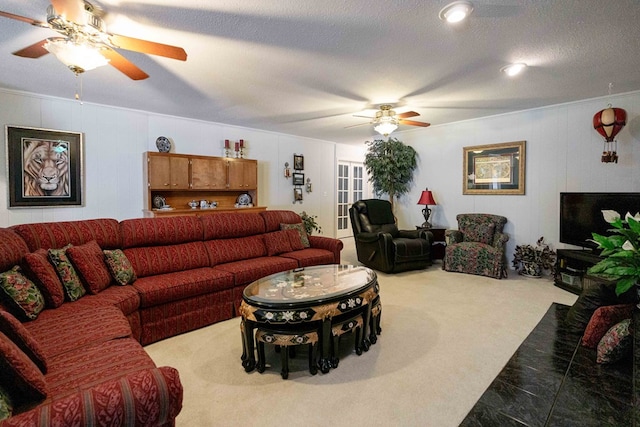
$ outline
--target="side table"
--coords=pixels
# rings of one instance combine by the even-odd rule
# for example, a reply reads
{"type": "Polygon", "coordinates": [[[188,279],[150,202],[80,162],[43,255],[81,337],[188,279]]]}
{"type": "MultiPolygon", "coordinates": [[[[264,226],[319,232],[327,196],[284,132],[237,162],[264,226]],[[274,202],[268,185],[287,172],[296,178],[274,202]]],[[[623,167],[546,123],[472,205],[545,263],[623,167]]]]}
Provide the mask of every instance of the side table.
{"type": "MultiPolygon", "coordinates": [[[[434,239],[431,248],[431,255],[432,259],[444,259],[446,243],[445,238],[445,228],[429,228],[428,231],[432,232],[434,239]]],[[[424,228],[420,226],[415,227],[419,230],[424,228]]]]}

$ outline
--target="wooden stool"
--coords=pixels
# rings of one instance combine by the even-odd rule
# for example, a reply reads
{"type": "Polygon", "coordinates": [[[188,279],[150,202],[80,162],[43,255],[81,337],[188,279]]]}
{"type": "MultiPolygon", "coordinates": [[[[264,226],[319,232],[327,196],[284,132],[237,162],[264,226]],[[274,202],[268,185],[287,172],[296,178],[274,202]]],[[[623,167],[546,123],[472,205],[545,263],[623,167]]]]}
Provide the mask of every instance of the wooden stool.
{"type": "Polygon", "coordinates": [[[264,343],[271,344],[284,348],[280,350],[282,368],[281,373],[282,379],[287,379],[289,372],[289,351],[292,346],[309,345],[309,371],[314,376],[317,372],[316,355],[319,336],[317,330],[298,332],[278,331],[259,328],[256,332],[255,336],[257,351],[257,369],[261,374],[265,369],[265,354],[264,343]]]}
{"type": "Polygon", "coordinates": [[[339,340],[342,335],[349,332],[355,331],[355,351],[357,355],[361,355],[363,350],[363,318],[362,314],[358,314],[358,315],[346,320],[340,322],[332,326],[331,330],[332,340],[332,345],[331,349],[332,353],[331,358],[331,367],[336,369],[339,363],[338,352],[339,340]]]}

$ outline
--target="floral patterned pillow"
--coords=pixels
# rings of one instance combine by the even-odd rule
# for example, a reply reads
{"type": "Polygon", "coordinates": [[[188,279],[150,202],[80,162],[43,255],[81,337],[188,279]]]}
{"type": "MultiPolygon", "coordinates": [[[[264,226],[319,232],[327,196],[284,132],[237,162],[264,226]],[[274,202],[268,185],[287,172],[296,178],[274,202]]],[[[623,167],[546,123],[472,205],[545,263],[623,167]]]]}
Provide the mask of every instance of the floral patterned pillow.
{"type": "Polygon", "coordinates": [[[596,309],[589,321],[582,338],[582,345],[588,348],[597,348],[598,344],[602,338],[610,328],[625,319],[631,318],[635,304],[621,304],[619,305],[609,305],[600,307],[596,309]]]}
{"type": "Polygon", "coordinates": [[[282,223],[281,225],[280,223],[280,229],[283,230],[293,229],[298,231],[302,243],[305,248],[309,248],[310,247],[310,243],[308,235],[304,226],[302,223],[292,224],[286,224],[282,223]]]}
{"type": "Polygon", "coordinates": [[[13,403],[9,395],[4,388],[0,386],[0,421],[8,418],[12,416],[13,412],[13,403]]]}
{"type": "Polygon", "coordinates": [[[67,297],[71,301],[75,301],[84,296],[86,292],[77,273],[66,254],[66,250],[72,245],[68,245],[60,249],[49,249],[48,254],[50,260],[54,266],[63,284],[67,297]]]}
{"type": "Polygon", "coordinates": [[[622,359],[630,353],[633,345],[630,327],[631,319],[626,319],[611,327],[600,341],[597,348],[597,363],[614,363],[622,359]]]}
{"type": "Polygon", "coordinates": [[[9,303],[17,308],[26,319],[31,320],[36,319],[38,315],[44,308],[44,300],[43,296],[35,284],[22,274],[19,266],[15,266],[10,270],[0,274],[0,286],[9,299],[9,303]]]}
{"type": "Polygon", "coordinates": [[[136,274],[130,262],[122,250],[118,249],[114,250],[103,250],[106,264],[112,276],[119,285],[125,285],[132,284],[137,278],[136,274]]]}
{"type": "Polygon", "coordinates": [[[492,223],[488,224],[469,225],[463,231],[463,240],[466,242],[477,242],[486,244],[491,245],[493,241],[493,237],[495,229],[495,224],[492,223]]]}

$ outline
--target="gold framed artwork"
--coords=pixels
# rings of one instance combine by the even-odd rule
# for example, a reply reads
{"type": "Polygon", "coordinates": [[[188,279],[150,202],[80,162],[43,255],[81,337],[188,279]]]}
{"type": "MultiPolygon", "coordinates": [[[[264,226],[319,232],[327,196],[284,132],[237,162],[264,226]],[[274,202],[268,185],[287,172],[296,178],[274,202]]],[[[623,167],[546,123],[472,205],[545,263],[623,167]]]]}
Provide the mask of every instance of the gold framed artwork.
{"type": "Polygon", "coordinates": [[[83,133],[25,127],[6,126],[7,164],[9,195],[9,208],[83,206],[83,133]]]}
{"type": "Polygon", "coordinates": [[[512,195],[525,195],[525,189],[526,141],[511,142],[487,145],[463,147],[463,194],[467,195],[478,194],[512,195]]]}

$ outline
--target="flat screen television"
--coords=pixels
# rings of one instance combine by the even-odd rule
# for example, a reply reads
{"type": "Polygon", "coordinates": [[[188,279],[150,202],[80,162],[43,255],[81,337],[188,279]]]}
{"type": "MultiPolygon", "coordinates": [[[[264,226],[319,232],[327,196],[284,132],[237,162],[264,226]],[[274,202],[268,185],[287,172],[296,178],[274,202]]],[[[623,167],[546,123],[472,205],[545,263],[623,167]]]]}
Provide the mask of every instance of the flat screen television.
{"type": "Polygon", "coordinates": [[[604,219],[601,210],[614,210],[624,217],[628,211],[634,214],[640,211],[640,193],[615,193],[561,192],[560,197],[560,242],[594,250],[597,248],[597,244],[591,241],[593,232],[603,235],[609,235],[608,230],[612,228],[604,219]]]}

